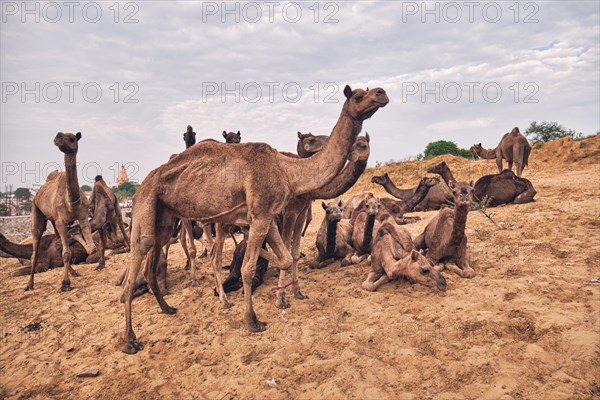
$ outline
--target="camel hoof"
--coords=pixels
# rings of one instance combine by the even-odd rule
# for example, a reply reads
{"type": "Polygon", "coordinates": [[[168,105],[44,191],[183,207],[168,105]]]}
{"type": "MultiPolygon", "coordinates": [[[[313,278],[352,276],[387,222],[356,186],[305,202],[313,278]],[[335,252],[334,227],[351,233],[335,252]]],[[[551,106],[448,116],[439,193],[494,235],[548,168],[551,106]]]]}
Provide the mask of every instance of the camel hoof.
{"type": "Polygon", "coordinates": [[[187,261],[184,268],[186,270],[190,270],[191,266],[190,268],[190,264],[189,261],[187,261]]]}
{"type": "Polygon", "coordinates": [[[144,347],[141,343],[135,340],[132,340],[125,342],[124,346],[122,350],[124,353],[129,354],[135,354],[139,351],[143,349],[144,347]]]}
{"type": "Polygon", "coordinates": [[[316,262],[312,262],[309,264],[309,268],[314,269],[319,269],[321,268],[320,263],[315,261],[316,262]]]}
{"type": "Polygon", "coordinates": [[[81,274],[77,272],[77,271],[72,268],[70,270],[70,274],[74,277],[80,277],[81,275],[81,274]]]}
{"type": "Polygon", "coordinates": [[[280,309],[285,309],[290,307],[290,305],[288,301],[284,298],[278,298],[276,302],[276,307],[280,309]]]}
{"type": "Polygon", "coordinates": [[[350,266],[353,262],[352,260],[350,261],[347,260],[345,259],[341,261],[341,266],[343,267],[350,266]]]}
{"type": "Polygon", "coordinates": [[[34,289],[33,285],[27,285],[25,289],[23,290],[26,292],[34,289]]]}
{"type": "Polygon", "coordinates": [[[203,258],[208,256],[208,252],[206,248],[205,248],[203,253],[199,256],[199,258],[203,258]]]}
{"type": "Polygon", "coordinates": [[[228,309],[233,307],[233,304],[228,301],[229,300],[225,300],[222,302],[223,306],[224,309],[228,309]]]}
{"type": "MultiPolygon", "coordinates": [[[[105,267],[105,265],[103,265],[99,264],[95,269],[97,271],[103,270],[105,267]]],[[[79,275],[78,273],[77,277],[79,275]]],[[[76,276],[75,274],[74,276],[76,276]]]]}
{"type": "Polygon", "coordinates": [[[304,294],[298,289],[299,290],[294,291],[294,296],[296,299],[303,300],[309,298],[304,294]]]}
{"type": "Polygon", "coordinates": [[[262,332],[266,330],[267,323],[259,321],[254,312],[252,310],[251,314],[246,317],[248,329],[251,332],[262,332]]]}
{"type": "Polygon", "coordinates": [[[73,290],[72,289],[70,283],[70,281],[63,281],[60,290],[59,288],[59,292],[64,292],[73,290]]]}
{"type": "Polygon", "coordinates": [[[162,309],[162,311],[166,314],[171,315],[176,314],[178,308],[167,306],[162,309]]]}

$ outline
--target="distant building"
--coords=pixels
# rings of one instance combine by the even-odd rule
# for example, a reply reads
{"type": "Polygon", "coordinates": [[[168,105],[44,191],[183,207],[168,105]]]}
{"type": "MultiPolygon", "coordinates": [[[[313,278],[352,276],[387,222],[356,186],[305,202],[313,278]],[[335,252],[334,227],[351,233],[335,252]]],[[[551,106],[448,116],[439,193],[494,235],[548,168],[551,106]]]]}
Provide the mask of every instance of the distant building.
{"type": "Polygon", "coordinates": [[[130,181],[127,175],[126,170],[123,164],[122,163],[120,168],[117,180],[117,186],[119,186],[130,181]]]}

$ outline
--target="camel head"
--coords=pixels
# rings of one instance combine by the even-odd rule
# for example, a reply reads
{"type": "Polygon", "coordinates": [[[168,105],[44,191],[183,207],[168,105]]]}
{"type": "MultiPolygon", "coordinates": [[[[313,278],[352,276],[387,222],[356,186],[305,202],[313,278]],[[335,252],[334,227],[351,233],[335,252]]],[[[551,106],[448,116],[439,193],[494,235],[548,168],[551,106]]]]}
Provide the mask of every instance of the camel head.
{"type": "Polygon", "coordinates": [[[193,130],[192,126],[188,124],[186,132],[183,134],[183,138],[186,145],[186,149],[192,146],[196,143],[196,134],[193,130]]]}
{"type": "Polygon", "coordinates": [[[454,204],[457,206],[465,206],[470,207],[473,200],[473,180],[469,183],[464,182],[460,182],[454,183],[450,182],[450,188],[452,191],[454,204]]]}
{"type": "Polygon", "coordinates": [[[348,156],[348,159],[350,162],[367,161],[370,154],[370,145],[369,147],[370,138],[368,133],[364,136],[359,136],[354,143],[348,156]]]}
{"type": "Polygon", "coordinates": [[[368,89],[367,90],[359,89],[352,90],[347,84],[344,90],[344,94],[347,100],[346,101],[343,108],[349,115],[353,119],[361,121],[372,117],[376,113],[378,109],[384,107],[389,103],[389,99],[384,89],[380,88],[368,89]]]}
{"type": "Polygon", "coordinates": [[[420,252],[413,249],[410,254],[403,259],[396,262],[404,266],[403,270],[407,279],[412,283],[418,283],[426,286],[433,287],[440,291],[446,291],[446,282],[443,276],[434,268],[431,265],[425,256],[420,252]]]}
{"type": "Polygon", "coordinates": [[[80,132],[75,133],[77,134],[58,132],[54,140],[54,144],[60,149],[60,151],[66,154],[76,154],[78,150],[78,142],[82,136],[80,132]]]}
{"type": "Polygon", "coordinates": [[[321,151],[329,139],[329,136],[324,135],[320,135],[316,136],[311,133],[303,134],[300,132],[298,132],[298,138],[297,151],[299,155],[305,154],[311,156],[320,151],[321,151]]]}
{"type": "Polygon", "coordinates": [[[423,185],[429,188],[430,188],[440,183],[440,182],[439,178],[425,177],[423,177],[419,184],[419,185],[423,185]]]}
{"type": "Polygon", "coordinates": [[[385,185],[386,183],[390,183],[391,181],[389,177],[388,173],[384,173],[383,175],[379,176],[373,176],[371,180],[372,183],[375,183],[381,185],[385,185]]]}
{"type": "Polygon", "coordinates": [[[224,130],[222,134],[225,139],[226,143],[237,144],[241,142],[241,134],[239,130],[238,129],[237,133],[231,132],[227,132],[224,130]]]}
{"type": "Polygon", "coordinates": [[[442,175],[444,171],[448,171],[450,169],[449,168],[445,161],[442,161],[441,163],[434,165],[432,165],[427,168],[427,172],[430,173],[434,173],[440,175],[442,175]]]}
{"type": "Polygon", "coordinates": [[[520,134],[520,131],[518,127],[514,127],[511,131],[512,136],[513,135],[520,134]]]}
{"type": "Polygon", "coordinates": [[[326,213],[326,218],[328,222],[338,222],[342,219],[343,213],[343,204],[342,200],[340,200],[336,202],[336,201],[328,203],[322,202],[322,206],[326,213]]]}
{"type": "Polygon", "coordinates": [[[470,152],[477,156],[479,156],[482,151],[484,150],[481,143],[477,144],[475,144],[470,148],[470,152]]]}
{"type": "Polygon", "coordinates": [[[366,209],[368,215],[376,215],[379,211],[380,204],[380,200],[375,196],[371,193],[370,192],[366,194],[365,193],[364,201],[366,209]]]}

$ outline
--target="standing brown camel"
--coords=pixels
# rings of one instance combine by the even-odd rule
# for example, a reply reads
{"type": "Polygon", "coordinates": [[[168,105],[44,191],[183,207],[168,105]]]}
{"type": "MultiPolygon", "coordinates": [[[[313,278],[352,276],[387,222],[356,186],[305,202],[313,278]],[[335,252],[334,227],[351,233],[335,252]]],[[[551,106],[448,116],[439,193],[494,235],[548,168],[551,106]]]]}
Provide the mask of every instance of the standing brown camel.
{"type": "MultiPolygon", "coordinates": [[[[300,243],[303,233],[312,219],[312,203],[314,199],[333,199],[344,193],[351,188],[365,170],[370,152],[370,137],[368,133],[363,136],[359,136],[351,148],[348,158],[348,162],[341,172],[331,181],[326,185],[308,194],[298,196],[289,202],[283,214],[282,237],[287,248],[291,250],[293,261],[290,270],[292,291],[296,299],[304,299],[305,297],[300,290],[298,275],[298,264],[300,257],[300,243]]],[[[280,269],[280,273],[276,305],[281,309],[290,306],[285,299],[285,290],[288,285],[285,283],[286,271],[280,269]]]]}
{"type": "Polygon", "coordinates": [[[61,239],[63,260],[65,267],[65,272],[60,291],[71,290],[69,274],[77,275],[71,266],[71,254],[67,236],[68,226],[76,221],[80,224],[85,242],[85,249],[88,254],[92,254],[97,250],[93,242],[90,224],[88,220],[89,203],[85,195],[79,186],[76,167],[76,157],[78,149],[78,142],[82,137],[80,131],[75,134],[58,132],[53,142],[64,154],[65,172],[52,171],[35,196],[32,203],[32,221],[33,253],[31,259],[31,269],[29,282],[25,290],[32,290],[34,286],[34,275],[37,265],[40,240],[45,230],[48,219],[52,222],[55,231],[61,239]]]}
{"type": "MultiPolygon", "coordinates": [[[[157,285],[156,272],[159,251],[170,236],[174,217],[229,224],[250,224],[250,230],[242,273],[246,306],[245,319],[250,332],[265,331],[266,324],[258,320],[253,307],[251,284],[259,254],[283,269],[289,268],[293,260],[282,239],[274,218],[282,213],[291,198],[308,193],[327,184],[342,170],[348,154],[362,127],[362,123],[390,102],[384,90],[377,88],[367,91],[346,86],[344,92],[346,98],[339,118],[327,143],[321,151],[308,159],[295,159],[285,156],[265,143],[245,143],[233,146],[227,144],[207,141],[196,144],[149,173],[135,193],[131,243],[132,255],[123,297],[125,304],[126,327],[123,350],[128,353],[135,353],[142,348],[133,331],[131,313],[134,285],[144,257],[148,254],[150,265],[150,286],[163,312],[171,315],[177,311],[166,303],[157,285]],[[265,237],[273,253],[260,252],[261,246],[265,237]]],[[[225,307],[230,307],[223,290],[219,267],[213,261],[213,268],[221,301],[225,307]]],[[[214,248],[217,255],[220,249],[214,248]]]]}
{"type": "Polygon", "coordinates": [[[237,133],[231,132],[227,132],[224,130],[222,134],[225,139],[225,142],[228,143],[233,144],[237,144],[241,142],[241,134],[239,130],[238,129],[237,133]]]}
{"type": "Polygon", "coordinates": [[[485,159],[496,159],[496,163],[498,167],[498,173],[501,173],[503,169],[502,162],[504,158],[508,163],[508,169],[512,170],[513,161],[516,166],[516,176],[521,178],[523,170],[528,164],[528,159],[531,151],[531,147],[525,136],[521,134],[518,127],[514,127],[511,132],[505,134],[498,145],[494,150],[483,149],[481,143],[471,146],[471,152],[485,159]]]}
{"type": "Polygon", "coordinates": [[[467,238],[465,230],[468,213],[473,199],[473,190],[472,183],[459,182],[450,186],[453,191],[454,208],[444,208],[430,221],[421,235],[415,239],[416,248],[420,250],[427,250],[426,257],[434,264],[443,263],[443,268],[447,268],[465,278],[472,278],[476,273],[469,263],[467,249],[467,238]]]}
{"type": "Polygon", "coordinates": [[[395,224],[389,213],[375,235],[371,259],[371,267],[367,278],[362,285],[363,290],[375,291],[382,285],[392,280],[405,277],[412,283],[418,283],[436,288],[441,291],[446,291],[446,282],[444,278],[429,262],[420,252],[416,251],[410,234],[407,230],[395,224]]]}

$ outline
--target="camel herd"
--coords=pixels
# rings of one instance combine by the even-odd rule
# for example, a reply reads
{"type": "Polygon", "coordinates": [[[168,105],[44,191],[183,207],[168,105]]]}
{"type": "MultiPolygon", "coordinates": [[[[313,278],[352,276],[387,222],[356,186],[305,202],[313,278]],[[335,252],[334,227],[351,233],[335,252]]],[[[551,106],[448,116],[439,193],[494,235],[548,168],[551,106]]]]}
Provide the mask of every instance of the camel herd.
{"type": "Polygon", "coordinates": [[[132,221],[126,230],[116,197],[99,175],[89,201],[80,189],[75,164],[81,134],[58,133],[53,143],[64,153],[65,172],[52,172],[34,198],[32,209],[32,244],[14,244],[0,234],[0,249],[16,257],[30,259],[28,291],[34,289],[34,273],[58,266],[65,266],[61,292],[70,290],[70,275],[76,276],[71,263],[99,261],[98,269],[105,266],[104,249],[118,249],[132,253],[116,284],[123,284],[121,299],[125,306],[126,329],[122,350],[132,355],[143,348],[133,330],[132,303],[135,296],[150,290],[164,313],[172,314],[177,311],[166,302],[168,246],[178,234],[187,257],[191,285],[196,284],[197,256],[194,240],[203,236],[207,241],[216,285],[215,293],[224,307],[231,307],[226,293],[240,288],[244,289],[245,319],[249,332],[261,332],[267,325],[257,318],[252,299],[253,290],[261,284],[269,262],[280,268],[276,300],[277,308],[290,307],[286,294],[288,287],[295,299],[307,299],[301,290],[298,272],[302,237],[312,219],[313,200],[320,200],[325,214],[316,238],[317,258],[308,264],[310,268],[320,269],[340,260],[343,267],[369,260],[370,270],[361,288],[372,292],[388,281],[400,278],[444,291],[447,285],[442,273],[445,268],[465,278],[472,278],[476,274],[468,259],[465,229],[468,213],[474,204],[485,200],[488,206],[533,201],[536,192],[530,181],[521,177],[530,153],[530,146],[517,128],[506,134],[497,149],[487,150],[476,144],[471,150],[480,157],[497,159],[499,174],[483,176],[475,183],[457,182],[445,162],[430,167],[427,172],[437,174],[442,178],[424,177],[415,188],[398,188],[387,174],[373,177],[372,182],[382,186],[393,198],[379,198],[371,193],[356,196],[344,202],[338,198],[353,186],[366,168],[370,152],[370,135],[359,136],[363,122],[389,103],[384,89],[352,89],[347,85],[344,90],[346,100],[330,136],[298,133],[297,154],[281,152],[264,143],[241,143],[241,133],[223,131],[224,143],[209,139],[197,142],[191,125],[184,134],[185,149],[149,173],[137,190],[133,200],[132,221]],[[404,214],[424,210],[440,210],[420,235],[413,239],[403,225],[419,219],[404,214]],[[240,228],[245,238],[236,245],[228,278],[222,279],[224,241],[240,228]],[[54,225],[55,235],[43,236],[48,219],[54,225]],[[509,170],[502,170],[502,159],[508,160],[509,170]],[[511,171],[513,162],[516,166],[516,175],[511,171]]]}

